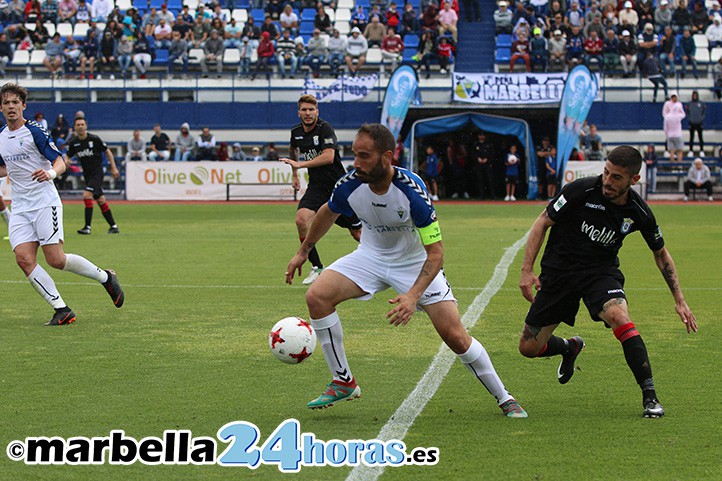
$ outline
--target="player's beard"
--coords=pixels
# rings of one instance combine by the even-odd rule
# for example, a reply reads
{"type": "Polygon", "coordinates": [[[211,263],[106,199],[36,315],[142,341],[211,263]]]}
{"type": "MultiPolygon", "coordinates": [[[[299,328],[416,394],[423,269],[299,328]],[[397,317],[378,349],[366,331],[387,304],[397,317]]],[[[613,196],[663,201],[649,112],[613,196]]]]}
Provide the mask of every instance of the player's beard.
{"type": "Polygon", "coordinates": [[[357,167],[356,172],[357,178],[363,183],[374,183],[384,178],[385,173],[385,169],[383,163],[384,162],[380,159],[368,172],[362,172],[357,167]]]}
{"type": "Polygon", "coordinates": [[[603,185],[603,196],[608,200],[612,202],[626,195],[630,188],[632,184],[628,184],[627,186],[621,189],[617,190],[612,190],[611,194],[607,194],[607,187],[603,185]]]}

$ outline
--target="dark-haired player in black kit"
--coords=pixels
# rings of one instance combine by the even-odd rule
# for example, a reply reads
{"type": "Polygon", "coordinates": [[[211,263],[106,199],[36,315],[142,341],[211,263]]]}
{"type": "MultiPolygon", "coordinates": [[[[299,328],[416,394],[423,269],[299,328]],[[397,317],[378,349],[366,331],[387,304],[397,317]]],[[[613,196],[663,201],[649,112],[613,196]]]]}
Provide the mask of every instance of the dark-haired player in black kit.
{"type": "Polygon", "coordinates": [[[103,215],[110,227],[108,231],[109,234],[118,234],[119,230],[105,197],[102,186],[104,177],[102,156],[104,152],[108,160],[111,174],[114,178],[119,179],[119,172],[116,166],[113,154],[104,142],[97,136],[87,132],[87,123],[84,117],[76,117],[74,124],[74,134],[67,142],[67,152],[65,158],[66,165],[70,166],[70,158],[75,157],[80,161],[86,185],[83,195],[85,207],[85,226],[76,232],[83,235],[90,235],[93,212],[93,198],[97,202],[103,215]]]}
{"type": "Polygon", "coordinates": [[[567,185],[550,203],[533,225],[527,242],[519,286],[524,297],[532,303],[520,340],[519,350],[526,357],[562,356],[557,379],[564,385],[573,376],[575,359],[586,344],[579,335],[566,340],[552,334],[561,321],[573,327],[579,306],[579,300],[583,300],[592,319],[612,328],[615,336],[621,343],[627,363],[643,393],[643,417],[659,418],[665,413],[657,398],[646,347],[628,312],[623,275],[619,269],[618,254],[625,236],[635,231],[640,231],[674,297],[676,310],[688,332],[697,331],[696,321],[683,296],[673,259],[665,247],[663,237],[650,208],[631,187],[639,181],[642,158],[637,150],[629,146],[619,146],[608,155],[602,176],[579,179],[567,185]],[[541,274],[537,278],[532,269],[547,230],[552,227],[541,262],[541,274]],[[538,292],[533,296],[533,285],[538,292]]]}
{"type": "MultiPolygon", "coordinates": [[[[297,169],[308,168],[308,187],[298,206],[295,219],[300,241],[304,241],[314,217],[319,208],[329,200],[337,181],[346,173],[340,159],[335,131],[331,125],[319,118],[316,98],[311,95],[302,95],[298,102],[298,115],[302,122],[291,130],[291,136],[289,158],[278,159],[293,167],[292,185],[295,190],[300,190],[300,180],[297,169]]],[[[342,215],[337,219],[336,224],[349,230],[354,239],[359,240],[361,233],[361,222],[355,215],[350,218],[342,215]]],[[[314,246],[307,256],[313,268],[302,284],[309,285],[315,280],[323,269],[323,265],[314,246]]]]}

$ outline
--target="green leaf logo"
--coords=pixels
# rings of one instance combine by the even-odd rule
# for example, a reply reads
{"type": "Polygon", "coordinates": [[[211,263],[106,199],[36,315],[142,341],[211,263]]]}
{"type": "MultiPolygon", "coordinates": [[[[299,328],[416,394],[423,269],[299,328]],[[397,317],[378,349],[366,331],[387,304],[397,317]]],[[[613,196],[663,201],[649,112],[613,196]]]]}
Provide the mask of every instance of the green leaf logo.
{"type": "Polygon", "coordinates": [[[195,167],[189,176],[191,181],[196,185],[202,185],[209,180],[209,176],[208,171],[202,167],[195,167]]]}

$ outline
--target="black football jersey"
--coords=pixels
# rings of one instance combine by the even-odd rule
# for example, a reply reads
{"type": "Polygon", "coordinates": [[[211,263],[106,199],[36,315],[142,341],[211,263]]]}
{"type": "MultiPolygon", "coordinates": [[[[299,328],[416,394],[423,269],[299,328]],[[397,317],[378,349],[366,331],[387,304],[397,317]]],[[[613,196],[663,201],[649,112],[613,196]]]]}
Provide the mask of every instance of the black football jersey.
{"type": "Polygon", "coordinates": [[[326,186],[329,190],[333,188],[338,179],[346,173],[340,159],[340,155],[337,146],[337,138],[333,127],[328,123],[318,118],[316,125],[312,131],[308,132],[304,131],[303,124],[299,124],[291,130],[291,134],[290,149],[298,149],[299,153],[299,161],[311,160],[319,156],[323,150],[330,148],[334,148],[334,160],[332,164],[312,168],[308,169],[309,180],[309,184],[314,185],[326,186]]]}
{"type": "Polygon", "coordinates": [[[602,193],[602,176],[583,178],[566,185],[547,207],[547,215],[556,223],[551,227],[541,264],[543,269],[552,272],[567,272],[602,269],[619,266],[618,253],[626,236],[635,231],[640,231],[650,249],[655,252],[665,246],[663,237],[652,211],[636,191],[630,189],[626,205],[617,205],[606,199],[602,193]]]}
{"type": "Polygon", "coordinates": [[[107,145],[97,136],[93,134],[87,134],[86,138],[82,140],[74,135],[65,143],[68,147],[67,153],[68,157],[75,157],[80,161],[83,173],[87,177],[103,172],[102,157],[103,153],[107,150],[107,145]]]}

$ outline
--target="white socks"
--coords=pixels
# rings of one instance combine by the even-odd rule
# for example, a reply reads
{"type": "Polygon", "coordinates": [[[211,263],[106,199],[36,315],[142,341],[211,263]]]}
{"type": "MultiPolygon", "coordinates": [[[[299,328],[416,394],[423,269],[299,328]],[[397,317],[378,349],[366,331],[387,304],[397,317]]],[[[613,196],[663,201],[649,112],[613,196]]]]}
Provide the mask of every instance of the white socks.
{"type": "Polygon", "coordinates": [[[83,257],[73,254],[66,254],[66,263],[63,270],[67,271],[86,277],[93,279],[101,283],[108,281],[108,274],[83,257]]]}
{"type": "Polygon", "coordinates": [[[500,405],[514,397],[507,391],[495,370],[491,361],[486,351],[480,342],[472,337],[472,342],[469,348],[465,353],[458,355],[460,360],[482,383],[487,390],[496,398],[499,405],[500,405]]]}
{"type": "Polygon", "coordinates": [[[346,357],[345,350],[343,344],[343,332],[339,316],[335,310],[332,314],[320,319],[311,319],[311,324],[316,332],[319,343],[320,342],[322,350],[334,380],[345,382],[350,382],[353,378],[346,357]]]}
{"type": "Polygon", "coordinates": [[[50,275],[39,265],[38,264],[27,278],[35,289],[52,307],[56,309],[66,307],[65,303],[58,292],[54,282],[50,275]]]}

